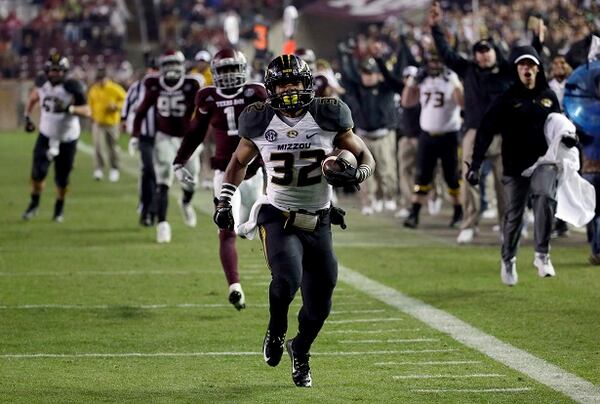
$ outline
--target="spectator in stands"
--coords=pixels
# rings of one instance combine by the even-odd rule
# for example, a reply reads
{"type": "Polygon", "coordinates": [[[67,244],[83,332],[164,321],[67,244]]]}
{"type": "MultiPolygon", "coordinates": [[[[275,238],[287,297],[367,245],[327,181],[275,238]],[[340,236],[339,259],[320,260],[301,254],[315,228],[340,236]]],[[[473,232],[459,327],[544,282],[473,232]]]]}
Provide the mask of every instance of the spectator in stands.
{"type": "Polygon", "coordinates": [[[102,143],[105,142],[108,150],[110,168],[109,175],[109,181],[114,182],[119,181],[119,168],[118,145],[120,112],[126,97],[126,91],[117,83],[108,78],[106,69],[101,67],[97,70],[95,82],[91,87],[88,93],[88,98],[92,113],[93,124],[92,129],[95,151],[95,169],[93,175],[96,180],[101,180],[104,174],[103,171],[105,165],[105,161],[102,150],[102,143]]]}

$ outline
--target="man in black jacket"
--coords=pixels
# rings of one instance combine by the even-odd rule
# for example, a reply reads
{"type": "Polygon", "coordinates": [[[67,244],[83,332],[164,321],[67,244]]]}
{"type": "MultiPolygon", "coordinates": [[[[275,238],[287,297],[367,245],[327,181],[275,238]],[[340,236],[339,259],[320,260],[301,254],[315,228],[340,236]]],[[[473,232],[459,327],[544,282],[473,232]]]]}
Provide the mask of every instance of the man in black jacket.
{"type": "Polygon", "coordinates": [[[532,198],[535,221],[534,237],[535,243],[535,255],[534,264],[537,268],[539,277],[554,277],[555,272],[549,257],[549,244],[556,204],[557,167],[552,164],[539,165],[530,177],[522,176],[523,171],[532,166],[548,149],[543,126],[549,113],[561,111],[556,94],[549,88],[537,51],[531,46],[516,47],[512,53],[513,71],[516,76],[515,83],[499,98],[495,101],[483,117],[480,127],[477,132],[471,165],[465,178],[472,185],[479,184],[479,170],[495,134],[499,133],[502,137],[502,160],[504,171],[503,181],[507,205],[503,220],[503,234],[501,278],[504,283],[510,286],[517,284],[516,256],[523,220],[523,215],[528,199],[532,198]]]}
{"type": "MultiPolygon", "coordinates": [[[[446,66],[455,72],[464,81],[464,126],[466,131],[462,140],[462,162],[470,162],[476,132],[480,125],[483,115],[492,102],[502,94],[511,84],[513,78],[510,65],[490,40],[482,39],[473,46],[474,60],[467,60],[450,48],[440,24],[442,20],[442,13],[439,3],[434,2],[429,12],[429,23],[437,51],[446,66]]],[[[457,240],[459,244],[471,243],[475,234],[481,212],[479,204],[480,195],[479,190],[463,182],[460,191],[463,210],[463,219],[457,240]]],[[[502,174],[499,137],[488,150],[487,158],[491,161],[497,198],[498,218],[502,217],[505,205],[500,181],[502,174]]]]}

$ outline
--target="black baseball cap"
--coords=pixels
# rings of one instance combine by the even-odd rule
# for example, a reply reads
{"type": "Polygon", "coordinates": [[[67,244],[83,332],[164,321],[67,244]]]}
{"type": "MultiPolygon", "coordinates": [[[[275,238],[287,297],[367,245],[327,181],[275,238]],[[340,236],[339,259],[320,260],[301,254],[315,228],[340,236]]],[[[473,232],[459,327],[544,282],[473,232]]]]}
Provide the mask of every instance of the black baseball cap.
{"type": "Polygon", "coordinates": [[[486,52],[493,48],[492,44],[490,39],[481,39],[473,45],[473,53],[478,52],[486,52]]]}

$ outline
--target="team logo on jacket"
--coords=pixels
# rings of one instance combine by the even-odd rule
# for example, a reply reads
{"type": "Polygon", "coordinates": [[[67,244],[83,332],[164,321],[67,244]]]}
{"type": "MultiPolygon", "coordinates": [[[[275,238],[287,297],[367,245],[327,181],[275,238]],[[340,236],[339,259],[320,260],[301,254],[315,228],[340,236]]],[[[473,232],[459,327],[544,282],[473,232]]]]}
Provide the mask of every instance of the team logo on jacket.
{"type": "Polygon", "coordinates": [[[270,129],[265,132],[265,139],[270,142],[274,142],[277,138],[277,132],[271,129],[270,129]]]}
{"type": "Polygon", "coordinates": [[[550,108],[553,104],[552,100],[548,98],[544,98],[540,100],[540,104],[545,107],[548,108],[550,108]]]}
{"type": "Polygon", "coordinates": [[[247,97],[251,97],[255,94],[255,90],[251,88],[247,88],[244,92],[244,96],[247,97]]]}
{"type": "Polygon", "coordinates": [[[298,135],[298,131],[292,129],[287,132],[287,137],[292,138],[296,138],[298,135]]]}

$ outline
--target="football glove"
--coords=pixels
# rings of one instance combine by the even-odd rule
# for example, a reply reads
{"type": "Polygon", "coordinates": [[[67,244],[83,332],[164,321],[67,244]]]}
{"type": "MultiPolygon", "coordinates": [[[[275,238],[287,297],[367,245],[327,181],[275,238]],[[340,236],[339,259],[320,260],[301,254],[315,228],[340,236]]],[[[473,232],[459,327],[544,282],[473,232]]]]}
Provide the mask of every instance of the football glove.
{"type": "Polygon", "coordinates": [[[325,169],[323,173],[326,180],[329,184],[335,187],[342,187],[350,185],[354,185],[358,186],[357,169],[351,165],[344,159],[339,158],[335,161],[342,167],[342,171],[334,171],[325,169]]]}
{"type": "Polygon", "coordinates": [[[232,210],[232,206],[228,202],[220,201],[217,206],[214,214],[213,219],[216,225],[221,229],[230,231],[234,230],[234,220],[232,210]]]}
{"type": "Polygon", "coordinates": [[[53,112],[56,113],[68,113],[70,105],[65,103],[61,100],[59,99],[55,99],[54,103],[54,107],[53,112]]]}
{"type": "Polygon", "coordinates": [[[342,208],[331,206],[329,213],[329,215],[330,221],[332,225],[338,225],[344,230],[347,228],[344,217],[347,213],[342,208]]]}
{"type": "Polygon", "coordinates": [[[465,180],[466,178],[467,182],[473,186],[477,186],[479,184],[480,180],[479,168],[466,162],[464,163],[468,166],[468,170],[465,175],[465,180]]]}
{"type": "Polygon", "coordinates": [[[33,132],[36,130],[36,126],[29,116],[25,116],[25,131],[31,133],[29,132],[33,132]]]}
{"type": "Polygon", "coordinates": [[[180,183],[186,186],[191,187],[195,187],[195,180],[193,175],[181,164],[175,164],[174,167],[174,171],[175,175],[180,183]]]}
{"type": "Polygon", "coordinates": [[[139,138],[135,137],[131,137],[128,143],[128,154],[133,157],[136,155],[137,150],[139,150],[139,138]]]}

